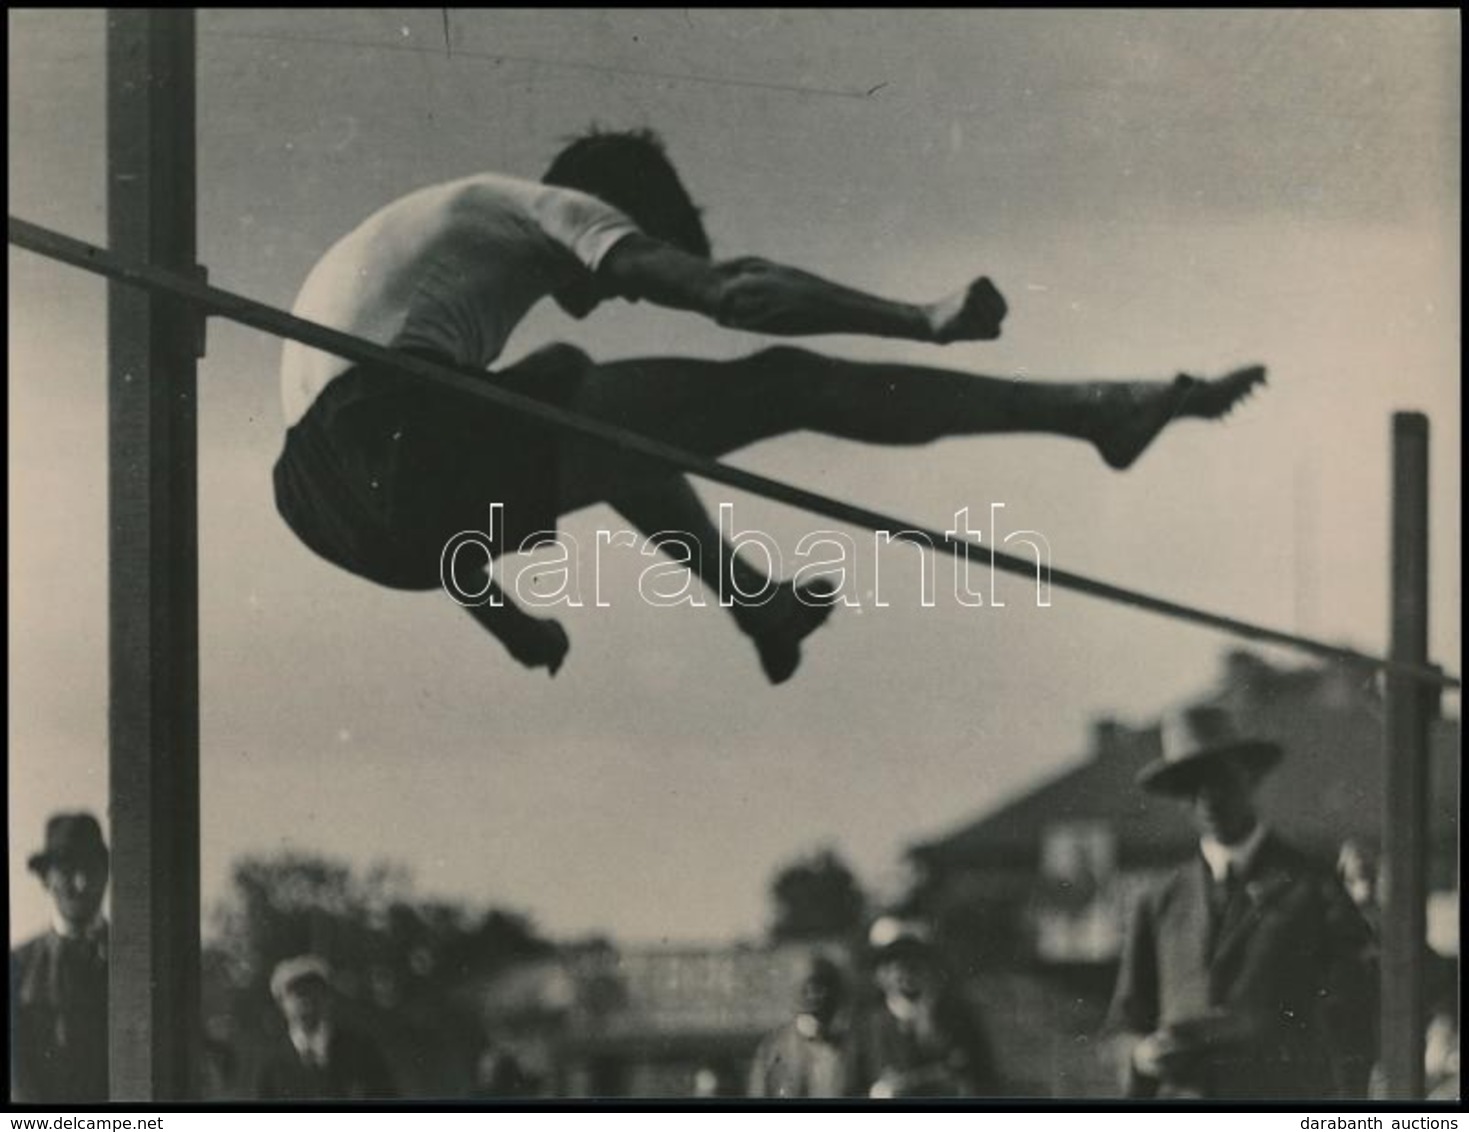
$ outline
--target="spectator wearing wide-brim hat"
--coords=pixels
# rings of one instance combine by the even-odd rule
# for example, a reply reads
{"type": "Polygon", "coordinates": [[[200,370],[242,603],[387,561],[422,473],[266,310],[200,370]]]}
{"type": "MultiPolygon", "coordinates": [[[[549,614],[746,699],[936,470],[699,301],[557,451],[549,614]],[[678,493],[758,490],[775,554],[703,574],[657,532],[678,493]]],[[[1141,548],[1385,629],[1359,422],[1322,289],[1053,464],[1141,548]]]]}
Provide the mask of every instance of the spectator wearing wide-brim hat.
{"type": "Polygon", "coordinates": [[[1340,884],[1331,863],[1311,861],[1264,825],[1257,815],[1256,795],[1284,753],[1278,744],[1248,732],[1223,706],[1205,703],[1171,714],[1161,722],[1161,756],[1143,768],[1136,781],[1143,790],[1178,799],[1199,832],[1199,854],[1143,893],[1131,914],[1110,1017],[1119,1036],[1124,1092],[1134,1097],[1274,1100],[1365,1096],[1375,1028],[1370,929],[1340,884]]]}
{"type": "Polygon", "coordinates": [[[1272,769],[1283,757],[1283,749],[1273,741],[1244,734],[1230,713],[1222,707],[1207,705],[1192,707],[1165,717],[1160,728],[1161,756],[1140,770],[1137,778],[1138,786],[1150,792],[1173,796],[1190,796],[1201,779],[1222,761],[1232,761],[1258,777],[1272,769]]]}
{"type": "Polygon", "coordinates": [[[88,812],[57,813],[49,818],[46,826],[43,848],[31,855],[27,862],[30,871],[42,876],[50,864],[63,864],[109,862],[110,854],[97,819],[88,812]]]}
{"type": "Polygon", "coordinates": [[[109,876],[109,852],[98,820],[90,813],[79,811],[53,814],[46,823],[42,847],[27,858],[27,868],[41,880],[52,906],[52,928],[15,949],[11,957],[12,1045],[12,1100],[37,1103],[102,1101],[109,1095],[107,924],[101,913],[109,876]]]}

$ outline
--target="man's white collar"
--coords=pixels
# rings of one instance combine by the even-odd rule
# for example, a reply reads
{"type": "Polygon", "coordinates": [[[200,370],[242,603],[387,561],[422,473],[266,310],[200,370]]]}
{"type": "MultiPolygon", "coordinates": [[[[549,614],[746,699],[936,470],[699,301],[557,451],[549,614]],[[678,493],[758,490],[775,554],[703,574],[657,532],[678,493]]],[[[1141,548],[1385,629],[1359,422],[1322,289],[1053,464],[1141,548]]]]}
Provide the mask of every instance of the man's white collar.
{"type": "Polygon", "coordinates": [[[305,1060],[318,1066],[325,1066],[332,1033],[330,1020],[323,1020],[315,1030],[309,1031],[299,1027],[288,1027],[289,1038],[300,1056],[305,1060]]]}
{"type": "Polygon", "coordinates": [[[1249,836],[1235,845],[1225,845],[1210,835],[1201,838],[1200,849],[1214,880],[1222,884],[1231,868],[1236,878],[1245,875],[1265,838],[1267,831],[1263,823],[1257,823],[1249,836]]]}
{"type": "Polygon", "coordinates": [[[100,911],[87,925],[79,928],[66,921],[58,912],[53,909],[52,918],[52,928],[55,934],[63,938],[78,938],[89,939],[97,937],[102,931],[105,921],[100,911]]]}

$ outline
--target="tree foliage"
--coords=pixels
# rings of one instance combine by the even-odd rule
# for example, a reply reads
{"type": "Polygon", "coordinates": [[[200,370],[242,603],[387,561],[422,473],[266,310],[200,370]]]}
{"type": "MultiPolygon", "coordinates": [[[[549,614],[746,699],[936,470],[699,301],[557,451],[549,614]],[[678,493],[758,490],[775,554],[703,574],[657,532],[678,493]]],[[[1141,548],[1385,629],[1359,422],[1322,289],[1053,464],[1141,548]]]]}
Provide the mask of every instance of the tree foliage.
{"type": "Polygon", "coordinates": [[[860,931],[866,912],[867,900],[853,872],[832,849],[824,849],[787,865],[777,872],[770,886],[775,913],[770,936],[778,941],[827,939],[849,935],[860,931]]]}
{"type": "Polygon", "coordinates": [[[206,1022],[214,1039],[235,1049],[239,1076],[248,1077],[249,1057],[281,1027],[268,991],[270,973],[281,959],[311,951],[330,962],[343,1005],[358,1023],[378,1033],[411,1089],[452,1094],[459,1077],[467,1076],[484,1038],[472,998],[463,993],[466,987],[519,961],[546,955],[555,950],[523,915],[499,909],[475,909],[459,903],[419,898],[404,870],[378,865],[359,875],[346,863],[315,855],[287,852],[241,859],[233,867],[229,897],[217,911],[205,958],[206,1022]]]}

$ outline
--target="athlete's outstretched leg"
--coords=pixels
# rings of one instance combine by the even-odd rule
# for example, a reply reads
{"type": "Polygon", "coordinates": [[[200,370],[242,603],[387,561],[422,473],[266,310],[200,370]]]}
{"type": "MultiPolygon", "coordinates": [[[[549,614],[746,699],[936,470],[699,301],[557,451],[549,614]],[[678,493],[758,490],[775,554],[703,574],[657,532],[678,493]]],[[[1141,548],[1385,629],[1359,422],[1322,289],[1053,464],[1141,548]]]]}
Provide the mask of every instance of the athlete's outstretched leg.
{"type": "MultiPolygon", "coordinates": [[[[1237,371],[1214,382],[1181,376],[1170,382],[1052,382],[1012,381],[906,364],[848,362],[792,347],[775,347],[729,363],[676,358],[635,359],[589,367],[569,408],[705,456],[718,456],[756,442],[803,429],[878,444],[909,445],[964,434],[1040,432],[1087,440],[1113,468],[1128,467],[1170,420],[1180,416],[1220,417],[1265,376],[1259,367],[1237,371]]],[[[688,564],[715,592],[759,591],[766,580],[725,545],[686,479],[656,463],[571,434],[562,440],[560,509],[563,514],[605,501],[650,537],[678,531],[695,537],[697,561],[688,564]]],[[[742,630],[756,642],[766,674],[776,683],[789,676],[799,661],[799,642],[826,618],[831,593],[798,594],[785,585],[770,608],[737,604],[732,610],[742,630]]]]}
{"type": "MultiPolygon", "coordinates": [[[[1265,377],[1262,367],[1249,367],[1212,381],[1181,375],[1171,381],[1103,381],[1065,382],[1003,379],[909,364],[851,362],[792,347],[774,347],[735,361],[715,362],[676,358],[644,358],[601,364],[591,367],[571,408],[703,455],[721,455],[757,441],[802,430],[884,445],[920,444],[949,436],[1030,432],[1072,437],[1093,443],[1109,466],[1127,468],[1171,420],[1183,417],[1210,419],[1222,416],[1265,377]]],[[[568,465],[564,510],[572,510],[599,500],[608,484],[608,449],[575,438],[566,442],[568,465]]],[[[635,466],[618,456],[627,471],[635,466]]]]}

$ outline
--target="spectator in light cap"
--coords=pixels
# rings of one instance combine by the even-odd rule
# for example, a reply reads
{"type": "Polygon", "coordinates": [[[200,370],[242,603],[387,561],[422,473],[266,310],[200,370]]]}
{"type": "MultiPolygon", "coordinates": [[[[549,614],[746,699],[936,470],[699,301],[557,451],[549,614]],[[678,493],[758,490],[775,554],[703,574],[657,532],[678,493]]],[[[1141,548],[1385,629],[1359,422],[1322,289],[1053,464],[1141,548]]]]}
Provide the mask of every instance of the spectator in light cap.
{"type": "Polygon", "coordinates": [[[986,1038],[969,1005],[946,983],[943,969],[925,924],[885,917],[875,922],[869,934],[875,980],[884,1001],[869,1015],[862,1037],[863,1079],[872,1098],[975,1096],[993,1091],[995,1079],[993,1058],[986,1038]]]}
{"type": "Polygon", "coordinates": [[[101,911],[110,871],[110,855],[97,819],[88,812],[55,813],[46,823],[44,847],[29,857],[28,868],[44,886],[53,908],[51,929],[21,946],[11,955],[12,1050],[12,1101],[37,1103],[99,1102],[108,1098],[108,926],[101,911]]]}
{"type": "Polygon", "coordinates": [[[318,955],[306,954],[284,960],[274,968],[269,987],[286,1023],[289,1045],[262,1062],[257,1081],[257,1095],[264,1100],[344,1099],[385,1099],[398,1095],[391,1073],[377,1046],[368,1037],[338,1022],[329,964],[318,955]]]}
{"type": "Polygon", "coordinates": [[[804,968],[796,995],[794,1018],[769,1034],[761,1044],[752,1063],[748,1092],[753,1097],[840,1097],[853,1095],[856,1084],[851,1037],[841,1018],[846,996],[846,980],[840,967],[828,956],[813,955],[804,968]]]}

